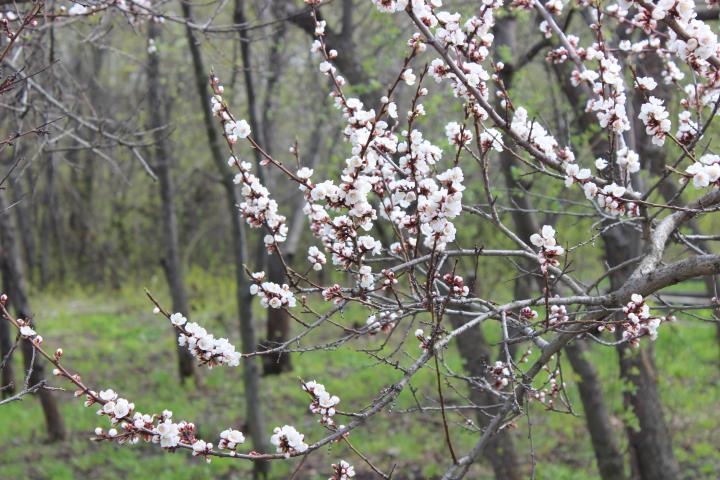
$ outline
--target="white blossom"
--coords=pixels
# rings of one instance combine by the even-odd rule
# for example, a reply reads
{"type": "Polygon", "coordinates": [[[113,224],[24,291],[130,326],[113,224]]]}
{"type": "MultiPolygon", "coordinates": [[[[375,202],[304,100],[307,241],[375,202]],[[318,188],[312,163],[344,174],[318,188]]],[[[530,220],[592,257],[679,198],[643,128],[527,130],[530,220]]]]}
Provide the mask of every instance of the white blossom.
{"type": "Polygon", "coordinates": [[[302,453],[308,450],[308,445],[303,441],[304,435],[299,433],[293,426],[285,425],[282,427],[276,427],[270,441],[275,446],[278,453],[283,453],[287,459],[292,455],[302,453]]]}

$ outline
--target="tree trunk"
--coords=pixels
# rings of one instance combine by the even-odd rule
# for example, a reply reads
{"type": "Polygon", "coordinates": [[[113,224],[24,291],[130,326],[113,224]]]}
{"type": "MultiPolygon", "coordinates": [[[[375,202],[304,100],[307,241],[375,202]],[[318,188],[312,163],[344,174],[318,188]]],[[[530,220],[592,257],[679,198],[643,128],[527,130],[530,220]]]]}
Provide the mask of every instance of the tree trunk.
{"type": "MultiPolygon", "coordinates": [[[[265,143],[264,147],[268,153],[271,153],[270,136],[264,125],[260,125],[257,109],[255,82],[253,78],[251,44],[247,31],[242,28],[239,33],[240,48],[248,119],[252,131],[265,143]]],[[[284,310],[278,309],[267,309],[267,336],[261,347],[266,346],[270,348],[286,341],[289,337],[290,322],[288,313],[284,310]]],[[[263,356],[263,375],[278,374],[292,369],[289,354],[281,354],[277,356],[263,356]]],[[[280,258],[276,252],[267,259],[268,281],[282,285],[285,281],[285,272],[280,258]]],[[[246,24],[245,5],[245,0],[235,0],[234,20],[236,24],[246,24]]],[[[262,183],[269,186],[265,173],[260,167],[261,159],[260,152],[255,148],[253,151],[258,169],[258,177],[262,183]]],[[[264,258],[264,243],[260,237],[258,249],[261,254],[260,258],[264,258]]]]}
{"type": "Polygon", "coordinates": [[[565,350],[574,372],[579,376],[580,380],[577,385],[583,405],[587,427],[590,434],[600,475],[605,480],[620,480],[625,479],[624,464],[623,457],[610,422],[610,417],[604,400],[604,396],[598,375],[591,361],[587,359],[588,349],[584,341],[576,340],[566,345],[565,350]]]}
{"type": "MultiPolygon", "coordinates": [[[[630,447],[633,469],[642,479],[667,480],[679,478],[679,467],[674,456],[670,434],[664,419],[657,385],[652,344],[647,339],[639,349],[633,349],[626,343],[622,343],[617,346],[620,366],[620,376],[627,388],[622,392],[626,410],[632,410],[638,421],[640,430],[636,430],[635,426],[626,422],[626,426],[630,447]]],[[[636,257],[641,254],[641,237],[639,232],[631,226],[623,225],[605,230],[602,235],[604,241],[607,264],[611,268],[636,257]]],[[[610,274],[611,289],[619,288],[628,278],[635,266],[631,264],[610,274]]],[[[616,335],[621,339],[621,333],[619,328],[616,335]]]]}
{"type": "MultiPolygon", "coordinates": [[[[267,321],[267,337],[261,348],[271,349],[285,342],[289,338],[290,324],[290,318],[288,314],[285,310],[268,308],[267,321]]],[[[286,353],[280,353],[276,355],[267,355],[263,356],[263,374],[267,375],[278,374],[292,370],[290,355],[286,353]]],[[[276,251],[269,257],[268,268],[268,279],[270,281],[282,284],[285,279],[285,274],[283,265],[276,251]]]]}
{"type": "Polygon", "coordinates": [[[15,393],[16,389],[15,377],[12,359],[10,353],[13,347],[13,341],[11,332],[9,322],[5,321],[0,321],[0,363],[6,362],[0,373],[0,386],[2,398],[8,397],[15,393]]]}
{"type": "MultiPolygon", "coordinates": [[[[174,187],[170,170],[170,159],[171,151],[167,136],[167,132],[162,128],[167,126],[165,111],[165,96],[160,86],[160,64],[159,57],[155,51],[148,54],[148,64],[147,73],[150,122],[149,128],[154,131],[154,142],[155,172],[160,183],[161,219],[164,236],[164,250],[166,254],[162,261],[172,299],[172,305],[173,311],[189,315],[188,303],[179,249],[178,228],[176,211],[174,205],[174,187]]],[[[193,376],[193,358],[190,352],[185,348],[177,344],[179,374],[181,382],[188,378],[193,376]]],[[[148,40],[153,42],[159,35],[160,29],[156,23],[150,22],[148,26],[148,40]]]]}
{"type": "MultiPolygon", "coordinates": [[[[49,229],[45,230],[47,237],[52,236],[52,243],[48,237],[48,242],[44,250],[44,254],[49,254],[57,261],[57,265],[49,265],[49,268],[57,268],[57,279],[60,285],[64,283],[66,271],[65,262],[65,254],[64,239],[61,230],[62,221],[58,202],[57,183],[58,170],[56,163],[58,159],[53,153],[48,153],[46,171],[47,176],[46,193],[46,206],[47,224],[49,229]]],[[[46,270],[46,282],[50,279],[46,270]]]]}
{"type": "MultiPolygon", "coordinates": [[[[9,189],[12,194],[12,201],[20,237],[20,243],[22,246],[24,262],[28,273],[28,277],[32,279],[35,268],[36,253],[35,236],[33,233],[32,218],[31,212],[28,206],[29,201],[28,194],[23,192],[21,177],[24,175],[31,176],[29,165],[19,165],[20,171],[12,175],[8,179],[9,189]]],[[[11,164],[14,164],[21,157],[21,142],[18,142],[13,151],[11,164]]]]}
{"type": "MultiPolygon", "coordinates": [[[[248,281],[243,270],[247,247],[242,218],[236,205],[241,202],[232,180],[233,177],[220,148],[219,138],[212,118],[206,72],[197,40],[191,28],[186,26],[186,32],[193,64],[195,80],[202,109],[205,127],[212,158],[220,174],[225,192],[228,210],[232,225],[233,243],[233,250],[235,258],[236,294],[239,309],[242,344],[242,351],[246,353],[254,351],[257,346],[256,335],[252,315],[251,298],[248,281]]],[[[261,391],[258,365],[254,356],[243,360],[243,376],[246,406],[246,420],[255,451],[268,452],[268,434],[260,400],[261,391]]],[[[269,472],[269,463],[257,460],[254,465],[254,478],[267,477],[269,472]]],[[[182,9],[185,19],[192,21],[191,6],[183,1],[182,9]]]]}
{"type": "MultiPolygon", "coordinates": [[[[0,191],[0,262],[4,287],[17,318],[32,320],[29,302],[26,291],[14,227],[5,200],[4,193],[0,191]]],[[[62,440],[66,437],[64,423],[51,390],[41,389],[37,392],[42,407],[46,422],[49,440],[54,441],[62,440]]],[[[21,340],[21,347],[26,372],[31,369],[29,380],[29,386],[37,385],[45,378],[44,367],[39,356],[36,360],[32,344],[27,340],[21,340]]]]}
{"type": "MultiPolygon", "coordinates": [[[[519,480],[523,478],[522,472],[512,438],[508,430],[504,429],[489,441],[484,451],[485,458],[492,465],[496,480],[519,480]]],[[[485,380],[487,376],[487,370],[491,356],[491,351],[478,325],[470,329],[457,337],[457,346],[463,360],[465,370],[470,376],[485,380]]],[[[478,387],[471,386],[470,393],[470,399],[473,404],[480,407],[499,404],[498,399],[492,394],[478,387]]],[[[476,414],[476,420],[480,428],[484,430],[497,412],[499,407],[479,408],[476,414]]],[[[462,316],[448,315],[454,329],[459,327],[466,322],[462,316]]]]}

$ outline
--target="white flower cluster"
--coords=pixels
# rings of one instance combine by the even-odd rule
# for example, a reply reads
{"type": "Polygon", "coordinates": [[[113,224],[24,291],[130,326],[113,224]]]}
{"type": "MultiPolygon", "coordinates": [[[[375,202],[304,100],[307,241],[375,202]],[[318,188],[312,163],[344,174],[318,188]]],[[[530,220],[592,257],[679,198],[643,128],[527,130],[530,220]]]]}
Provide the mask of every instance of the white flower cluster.
{"type": "Polygon", "coordinates": [[[31,339],[37,335],[37,332],[31,327],[29,323],[25,323],[22,319],[18,319],[18,323],[20,326],[19,330],[22,337],[27,339],[31,339]]]}
{"type": "Polygon", "coordinates": [[[284,284],[281,286],[272,282],[264,282],[265,272],[256,272],[251,275],[255,283],[250,286],[250,294],[257,296],[261,299],[261,305],[266,308],[269,307],[277,309],[284,308],[292,308],[296,306],[296,298],[288,285],[284,284]]]}
{"type": "Polygon", "coordinates": [[[671,128],[671,123],[668,112],[663,105],[664,101],[651,95],[648,102],[643,104],[638,118],[643,122],[646,127],[646,133],[652,136],[652,143],[658,146],[663,146],[667,134],[671,128]]]}
{"type": "Polygon", "coordinates": [[[652,17],[657,20],[670,16],[674,17],[688,38],[679,38],[677,33],[672,29],[668,29],[667,49],[685,61],[694,68],[698,67],[703,70],[709,66],[707,59],[716,54],[718,49],[717,37],[709,25],[695,18],[694,3],[690,0],[660,0],[655,6],[652,13],[652,17]]]}
{"type": "Polygon", "coordinates": [[[627,193],[634,193],[626,188],[615,183],[606,185],[600,190],[595,192],[598,204],[609,212],[616,215],[621,215],[626,213],[629,215],[639,215],[639,210],[637,204],[622,198],[627,193]]]}
{"type": "Polygon", "coordinates": [[[359,268],[358,275],[358,287],[365,289],[372,289],[374,285],[374,279],[371,267],[367,265],[364,265],[359,268]]]}
{"type": "Polygon", "coordinates": [[[472,138],[472,133],[463,124],[462,126],[456,122],[449,122],[445,128],[445,132],[449,142],[451,145],[464,146],[471,142],[472,138]]]}
{"type": "Polygon", "coordinates": [[[200,439],[197,439],[192,445],[192,456],[204,456],[207,463],[210,463],[210,458],[207,456],[212,452],[213,444],[200,439]]]}
{"type": "Polygon", "coordinates": [[[308,450],[308,446],[304,441],[304,435],[299,433],[293,426],[285,425],[282,427],[277,427],[274,429],[274,433],[271,437],[271,443],[275,446],[278,453],[283,453],[286,458],[288,458],[292,455],[296,454],[300,454],[308,450]]]}
{"type": "Polygon", "coordinates": [[[585,60],[590,61],[594,60],[599,62],[601,74],[590,70],[584,72],[592,84],[593,91],[596,97],[587,101],[587,111],[595,111],[601,128],[611,128],[615,133],[619,134],[630,129],[630,122],[627,116],[625,86],[622,73],[622,68],[616,57],[611,54],[606,48],[600,48],[597,44],[585,49],[581,49],[578,53],[585,60]],[[609,90],[604,85],[610,86],[609,90]]]}
{"type": "Polygon", "coordinates": [[[170,317],[170,321],[180,332],[177,343],[181,346],[187,346],[188,350],[203,364],[207,364],[209,368],[219,365],[225,365],[233,367],[238,366],[240,361],[241,355],[229,341],[227,338],[216,338],[205,329],[195,322],[187,322],[187,319],[180,313],[173,313],[170,317]]]}
{"type": "Polygon", "coordinates": [[[627,172],[632,173],[637,173],[640,169],[640,164],[639,155],[635,151],[631,150],[627,147],[623,147],[617,151],[617,164],[620,166],[625,168],[627,172]]]}
{"type": "Polygon", "coordinates": [[[308,256],[307,258],[311,265],[313,270],[318,271],[322,270],[322,268],[327,262],[326,256],[315,246],[311,246],[308,250],[308,256]]]}
{"type": "MultiPolygon", "coordinates": [[[[209,464],[212,453],[213,444],[195,437],[196,428],[194,424],[183,421],[177,423],[173,421],[173,412],[165,410],[159,415],[151,415],[134,412],[134,405],[121,398],[112,390],[108,389],[98,393],[90,391],[88,395],[87,406],[91,405],[97,400],[104,404],[97,414],[109,416],[112,425],[118,425],[118,429],[112,428],[106,433],[99,427],[95,429],[96,440],[112,440],[122,444],[128,442],[135,444],[141,439],[158,444],[162,448],[173,451],[180,446],[191,447],[193,456],[203,456],[209,464]]],[[[236,455],[236,447],[245,441],[244,435],[239,430],[227,429],[220,434],[219,448],[229,450],[231,456],[236,455]]]]}
{"type": "Polygon", "coordinates": [[[490,368],[490,374],[493,384],[496,389],[501,389],[505,387],[509,384],[512,377],[511,371],[505,363],[501,361],[496,361],[494,366],[490,368]]]}
{"type": "Polygon", "coordinates": [[[408,0],[373,0],[373,4],[375,4],[377,8],[380,12],[387,13],[392,13],[402,11],[406,8],[408,4],[408,0]]]}
{"type": "Polygon", "coordinates": [[[678,130],[676,136],[677,140],[682,144],[687,146],[695,141],[700,132],[697,123],[692,119],[692,115],[690,111],[684,110],[678,114],[678,130]]]}
{"type": "Polygon", "coordinates": [[[79,16],[88,14],[91,10],[87,7],[78,3],[73,3],[71,7],[67,10],[67,14],[71,16],[79,16]]]}
{"type": "Polygon", "coordinates": [[[488,128],[480,134],[480,144],[483,151],[486,152],[492,148],[498,152],[503,152],[503,147],[502,138],[500,132],[493,128],[488,128]]]}
{"type": "Polygon", "coordinates": [[[416,76],[417,75],[413,74],[412,69],[407,69],[402,72],[401,77],[401,78],[406,84],[410,86],[414,85],[414,84],[416,80],[416,76]]]}
{"type": "Polygon", "coordinates": [[[337,464],[332,464],[333,474],[334,475],[327,480],[348,480],[355,476],[354,467],[347,462],[342,460],[337,464]]]}
{"type": "Polygon", "coordinates": [[[324,425],[333,426],[335,423],[332,418],[336,412],[335,406],[340,402],[339,396],[330,395],[326,390],[324,385],[313,380],[303,384],[302,388],[311,395],[312,401],[309,407],[310,411],[321,416],[319,422],[324,425]]]}
{"type": "Polygon", "coordinates": [[[717,187],[720,186],[720,155],[708,154],[701,156],[699,160],[694,163],[685,170],[692,177],[693,185],[697,188],[704,188],[712,185],[717,187]]]}
{"type": "MultiPolygon", "coordinates": [[[[165,410],[153,431],[157,434],[153,438],[153,443],[159,443],[162,448],[176,448],[181,441],[184,433],[194,431],[194,425],[183,422],[176,423],[172,421],[172,412],[165,410]]],[[[147,425],[146,418],[141,419],[137,419],[135,426],[141,428],[138,422],[143,422],[147,425]]]]}
{"type": "Polygon", "coordinates": [[[662,20],[669,14],[671,17],[682,20],[686,22],[695,16],[694,13],[695,6],[693,0],[659,0],[655,5],[652,14],[652,18],[656,20],[662,20]]]}
{"type": "Polygon", "coordinates": [[[585,184],[591,176],[591,170],[584,168],[581,169],[576,163],[567,163],[565,166],[565,186],[569,187],[575,183],[585,184]]]}
{"type": "Polygon", "coordinates": [[[557,155],[558,143],[553,136],[548,133],[546,129],[534,121],[529,121],[527,109],[520,107],[516,109],[511,124],[511,128],[516,135],[528,141],[550,159],[556,159],[557,155]]]}
{"type": "Polygon", "coordinates": [[[421,193],[418,199],[417,208],[419,215],[420,229],[424,237],[424,245],[429,248],[444,251],[447,245],[455,240],[456,229],[453,223],[448,220],[456,217],[462,212],[462,193],[465,188],[461,183],[464,179],[462,171],[459,167],[454,167],[438,175],[437,179],[442,187],[438,187],[434,181],[425,181],[420,183],[425,191],[421,193]]]}
{"type": "Polygon", "coordinates": [[[431,348],[430,347],[431,338],[425,336],[423,329],[418,328],[415,332],[415,336],[420,342],[420,348],[423,350],[427,351],[431,348]]]}
{"type": "Polygon", "coordinates": [[[228,164],[232,167],[236,166],[240,171],[234,178],[234,184],[241,185],[241,193],[244,200],[239,206],[241,213],[251,227],[256,228],[266,227],[270,232],[263,238],[265,244],[269,251],[275,243],[283,243],[287,238],[288,228],[286,224],[286,217],[278,213],[278,203],[270,197],[270,192],[251,171],[251,164],[247,162],[241,162],[232,155],[228,160],[228,164]]]}
{"type": "Polygon", "coordinates": [[[450,286],[451,290],[451,294],[455,296],[466,297],[469,293],[469,287],[465,285],[462,277],[458,275],[453,275],[452,273],[448,273],[443,276],[443,280],[446,284],[450,286]]]}
{"type": "Polygon", "coordinates": [[[558,257],[562,256],[565,252],[564,247],[557,245],[555,237],[556,232],[553,227],[548,225],[542,227],[540,234],[536,233],[530,236],[530,240],[533,245],[540,248],[541,266],[542,273],[547,273],[549,267],[559,265],[558,257]]]}
{"type": "Polygon", "coordinates": [[[567,322],[569,319],[567,309],[565,305],[550,305],[550,315],[548,319],[548,324],[553,325],[567,322]]]}
{"type": "MultiPolygon", "coordinates": [[[[99,392],[89,391],[87,395],[86,406],[91,406],[97,401],[101,403],[102,407],[97,413],[102,416],[108,416],[112,425],[118,427],[109,429],[106,434],[100,426],[95,429],[96,440],[111,440],[121,444],[126,443],[137,444],[140,439],[158,444],[163,448],[173,451],[181,443],[191,445],[196,441],[194,424],[185,422],[174,423],[172,419],[173,413],[166,409],[159,415],[148,415],[134,410],[135,405],[120,397],[110,388],[99,392]]],[[[75,395],[84,393],[80,389],[75,395]]]]}
{"type": "MultiPolygon", "coordinates": [[[[287,235],[286,218],[278,213],[278,206],[276,201],[271,198],[267,189],[252,172],[250,162],[241,162],[234,154],[228,158],[228,166],[239,168],[239,172],[234,179],[234,183],[241,186],[241,191],[244,201],[239,205],[239,209],[249,225],[254,228],[266,227],[270,232],[264,237],[264,242],[270,252],[274,248],[275,243],[285,242],[287,235]]],[[[239,139],[246,139],[252,133],[248,122],[244,120],[237,121],[233,118],[224,102],[222,95],[224,88],[217,77],[212,77],[210,82],[215,94],[211,97],[212,113],[219,118],[223,125],[225,136],[229,144],[234,144],[239,139]]]]}
{"type": "Polygon", "coordinates": [[[232,120],[226,121],[224,125],[225,135],[229,142],[233,144],[237,142],[239,138],[240,139],[246,139],[250,135],[251,131],[250,127],[247,121],[243,119],[239,121],[232,120]]]}
{"type": "Polygon", "coordinates": [[[630,301],[623,309],[626,321],[622,324],[623,332],[623,339],[629,342],[633,347],[639,347],[639,337],[647,335],[654,341],[657,337],[657,330],[661,323],[661,319],[656,317],[651,316],[649,307],[644,301],[643,297],[638,294],[633,294],[630,301]]]}
{"type": "Polygon", "coordinates": [[[226,450],[230,450],[230,455],[235,455],[237,446],[245,442],[245,437],[241,431],[232,429],[227,429],[222,431],[220,435],[220,439],[218,443],[218,448],[226,450]]]}
{"type": "MultiPolygon", "coordinates": [[[[570,81],[572,85],[577,86],[584,83],[591,87],[594,96],[588,99],[586,106],[586,111],[595,112],[602,129],[609,128],[618,134],[631,129],[626,109],[626,91],[620,62],[603,44],[595,43],[587,48],[579,47],[580,40],[578,36],[568,35],[567,39],[570,47],[574,49],[577,56],[584,62],[596,62],[600,65],[599,72],[585,67],[575,69],[571,73],[570,81]]],[[[570,57],[570,53],[564,44],[549,53],[548,59],[558,64],[566,62],[570,57]]]]}
{"type": "Polygon", "coordinates": [[[635,82],[636,88],[646,91],[651,91],[655,89],[658,83],[651,77],[637,77],[635,82]]]}
{"type": "MultiPolygon", "coordinates": [[[[413,0],[410,5],[415,16],[430,29],[434,29],[435,38],[443,46],[448,47],[458,55],[457,63],[462,73],[462,78],[458,77],[441,59],[434,59],[431,64],[429,73],[436,81],[449,80],[455,96],[467,99],[476,117],[481,120],[487,118],[487,112],[476,103],[472,93],[468,89],[468,85],[487,100],[489,96],[489,90],[486,81],[491,77],[481,64],[489,55],[491,46],[494,38],[491,30],[495,23],[494,11],[503,5],[503,1],[485,0],[478,16],[469,17],[463,24],[459,13],[438,10],[442,7],[442,0],[413,0]]],[[[380,10],[386,12],[400,11],[408,5],[407,0],[373,0],[380,10]]],[[[448,132],[452,142],[465,142],[465,138],[456,138],[457,129],[453,125],[448,132]]]]}
{"type": "Polygon", "coordinates": [[[388,332],[392,330],[398,317],[402,314],[402,311],[385,311],[372,315],[367,318],[366,323],[369,335],[373,335],[381,331],[388,332]]]}
{"type": "Polygon", "coordinates": [[[224,90],[223,86],[219,84],[219,80],[216,77],[212,79],[212,83],[214,94],[211,98],[211,108],[214,115],[219,117],[223,124],[225,137],[229,143],[233,144],[237,143],[238,139],[246,139],[251,133],[250,126],[246,120],[236,121],[228,111],[223,99],[222,94],[224,90]]]}
{"type": "Polygon", "coordinates": [[[107,389],[99,392],[97,395],[101,401],[105,402],[97,412],[98,415],[109,417],[111,423],[114,425],[123,420],[127,420],[128,418],[135,408],[134,404],[123,398],[119,398],[118,394],[111,389],[107,389]]]}

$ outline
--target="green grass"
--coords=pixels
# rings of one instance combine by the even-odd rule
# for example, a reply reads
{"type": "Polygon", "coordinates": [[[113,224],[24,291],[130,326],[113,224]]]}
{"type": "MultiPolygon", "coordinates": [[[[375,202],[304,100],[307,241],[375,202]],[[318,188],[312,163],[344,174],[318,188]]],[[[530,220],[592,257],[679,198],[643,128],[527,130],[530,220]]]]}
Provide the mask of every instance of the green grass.
{"type": "MultiPolygon", "coordinates": [[[[64,347],[64,363],[82,375],[85,382],[96,388],[114,388],[144,412],[174,411],[176,418],[196,422],[202,437],[214,442],[219,431],[231,426],[241,428],[244,422],[244,404],[241,369],[201,369],[201,383],[178,387],[174,358],[174,338],[167,322],[151,313],[140,289],[132,293],[93,295],[73,293],[72,299],[35,295],[34,304],[38,326],[49,348],[64,347]]],[[[209,465],[182,452],[170,454],[150,445],[121,446],[88,440],[96,426],[108,426],[68,391],[57,393],[70,437],[64,444],[44,444],[42,413],[32,397],[0,409],[0,461],[2,478],[151,478],[155,479],[246,478],[250,469],[248,462],[216,459],[209,465]]],[[[679,461],[688,478],[717,478],[720,473],[720,419],[716,413],[720,402],[720,383],[718,346],[714,326],[681,317],[677,324],[663,326],[656,346],[660,388],[679,461]]],[[[299,386],[299,378],[324,382],[330,392],[341,396],[341,410],[358,411],[383,388],[399,378],[398,372],[357,350],[381,344],[380,336],[334,350],[293,355],[294,372],[263,379],[262,390],[268,422],[268,438],[274,425],[293,424],[311,441],[321,438],[324,431],[307,409],[308,399],[299,386]]],[[[416,404],[411,392],[406,388],[388,414],[380,414],[350,436],[353,444],[384,471],[396,463],[395,478],[431,478],[445,471],[447,455],[439,417],[399,412],[416,404]]],[[[547,412],[537,403],[530,410],[534,451],[537,460],[536,479],[574,479],[597,478],[592,449],[582,416],[582,408],[569,365],[563,365],[570,399],[578,416],[547,412]]],[[[216,279],[217,284],[205,289],[195,288],[193,318],[218,334],[225,333],[238,344],[232,287],[216,279]]],[[[610,348],[594,348],[592,355],[603,381],[620,439],[623,414],[616,356],[610,348]]],[[[316,451],[305,464],[301,478],[328,478],[330,464],[344,458],[370,479],[369,468],[342,443],[316,451]]],[[[436,396],[433,371],[425,369],[411,382],[417,399],[429,405],[436,396]]],[[[462,418],[452,412],[450,418],[455,448],[464,453],[477,441],[477,434],[464,428],[462,418]]],[[[529,464],[528,417],[517,418],[515,437],[518,450],[529,464]]],[[[272,466],[272,478],[286,478],[299,460],[275,462],[272,466]]],[[[343,323],[363,322],[365,313],[353,308],[346,313],[343,323]]],[[[476,465],[469,478],[493,478],[487,465],[476,465]]],[[[456,351],[450,350],[445,361],[458,372],[462,365],[456,351]]],[[[311,341],[331,338],[327,330],[312,337],[311,341]]],[[[458,398],[452,391],[445,392],[450,402],[458,398]]],[[[157,278],[149,285],[161,293],[157,278]]],[[[263,323],[258,310],[258,331],[263,323]]],[[[54,378],[56,386],[68,386],[54,378]]],[[[399,357],[404,364],[411,359],[399,357]]]]}

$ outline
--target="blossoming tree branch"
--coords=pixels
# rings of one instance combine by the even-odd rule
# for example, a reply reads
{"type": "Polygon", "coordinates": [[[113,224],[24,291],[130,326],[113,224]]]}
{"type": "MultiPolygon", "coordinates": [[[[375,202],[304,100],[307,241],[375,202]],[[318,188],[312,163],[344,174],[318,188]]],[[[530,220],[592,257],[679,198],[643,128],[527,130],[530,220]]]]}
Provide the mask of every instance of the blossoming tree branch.
{"type": "MultiPolygon", "coordinates": [[[[152,447],[220,461],[280,461],[320,454],[325,446],[339,442],[348,444],[360,462],[381,478],[391,478],[393,472],[362,453],[363,445],[353,443],[353,432],[388,412],[420,372],[433,372],[433,405],[417,405],[422,414],[437,418],[445,451],[444,478],[463,478],[481,458],[490,461],[498,478],[519,478],[510,432],[535,403],[551,415],[575,412],[565,390],[573,377],[563,370],[559,358],[566,354],[581,381],[594,378],[592,367],[583,363],[580,349],[617,349],[624,376],[639,389],[626,398],[635,408],[642,433],[629,437],[640,478],[680,478],[662,412],[652,410],[659,394],[647,371],[629,372],[642,361],[636,355],[663,335],[673,335],[666,325],[689,307],[662,297],[665,287],[720,274],[720,257],[709,244],[718,237],[707,229],[720,208],[720,159],[712,142],[713,122],[720,104],[720,54],[715,33],[690,0],[631,1],[481,0],[460,13],[440,0],[372,0],[377,10],[392,16],[410,31],[391,78],[371,100],[353,95],[346,72],[354,60],[330,44],[324,2],[308,0],[305,8],[314,38],[310,48],[343,128],[339,134],[345,160],[339,172],[302,164],[303,145],[291,144],[287,152],[272,154],[248,120],[237,114],[218,73],[206,72],[206,96],[238,196],[237,209],[250,230],[260,232],[265,254],[279,258],[284,283],[245,265],[246,290],[262,307],[284,312],[295,326],[290,338],[251,351],[233,346],[225,332],[211,332],[181,311],[171,311],[148,292],[153,312],[172,326],[179,348],[202,368],[243,368],[258,358],[345,348],[359,350],[395,371],[380,391],[368,391],[365,405],[348,405],[338,393],[326,390],[321,377],[297,381],[325,435],[309,439],[290,417],[264,432],[272,447],[260,452],[246,445],[246,434],[236,425],[201,439],[193,419],[177,419],[171,411],[150,412],[107,385],[88,385],[63,359],[63,347],[46,345],[33,319],[11,314],[12,292],[0,298],[1,315],[52,369],[99,418],[94,440],[124,444],[149,443],[152,447]],[[577,128],[593,137],[585,144],[571,142],[558,123],[543,117],[516,98],[512,76],[533,60],[544,64],[556,85],[553,95],[568,104],[577,128]],[[305,255],[288,256],[294,209],[280,201],[293,188],[302,200],[301,221],[309,239],[305,255]],[[484,272],[500,265],[518,286],[509,295],[493,298],[483,294],[484,272]],[[510,20],[530,12],[537,44],[519,56],[510,20]],[[457,105],[462,113],[438,126],[423,106],[434,98],[457,105]],[[496,332],[498,353],[491,361],[473,353],[481,327],[496,332]],[[568,242],[573,215],[592,219],[593,227],[579,243],[568,242]],[[481,235],[459,235],[460,230],[478,231],[481,224],[502,236],[491,248],[481,235]],[[546,194],[564,207],[547,215],[531,202],[546,194]],[[459,349],[468,372],[455,372],[445,359],[450,349],[459,349]],[[454,441],[454,429],[469,428],[477,434],[473,446],[454,441]],[[582,252],[593,247],[602,250],[605,263],[596,269],[582,252]],[[446,401],[461,387],[480,392],[465,399],[466,405],[446,401]],[[365,314],[361,320],[342,315],[354,304],[365,314]],[[324,331],[323,344],[308,340],[315,331],[324,331]],[[378,350],[363,347],[364,337],[382,345],[378,350]],[[516,49],[509,59],[499,53],[505,48],[516,49]],[[522,193],[501,194],[503,186],[522,193]]],[[[184,22],[157,3],[135,0],[78,2],[43,18],[39,2],[2,17],[8,51],[21,47],[20,30],[121,12],[138,25],[184,22]]],[[[602,478],[622,478],[622,454],[611,435],[590,420],[608,421],[606,410],[584,405],[602,478]]],[[[331,480],[354,477],[354,466],[341,459],[327,468],[331,480]]],[[[718,309],[717,293],[707,290],[702,308],[718,309]]],[[[31,80],[8,77],[2,85],[31,80]]],[[[189,31],[201,24],[186,21],[189,31]]]]}

